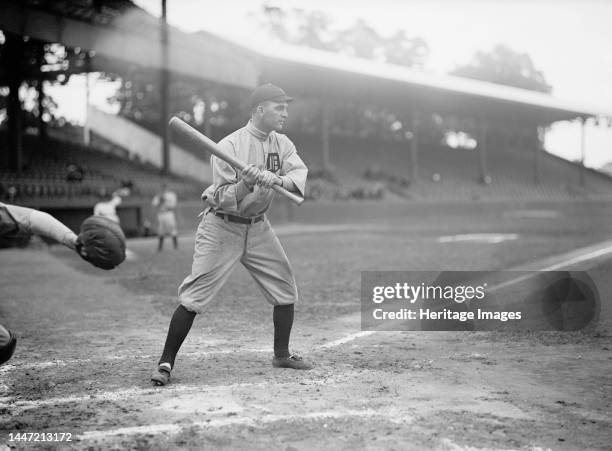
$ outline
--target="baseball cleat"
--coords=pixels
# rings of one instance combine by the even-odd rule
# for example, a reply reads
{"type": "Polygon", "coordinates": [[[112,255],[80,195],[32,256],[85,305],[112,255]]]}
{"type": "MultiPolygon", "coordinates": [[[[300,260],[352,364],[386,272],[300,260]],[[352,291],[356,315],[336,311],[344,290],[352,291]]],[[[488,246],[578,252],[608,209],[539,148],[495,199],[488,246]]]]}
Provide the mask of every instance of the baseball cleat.
{"type": "Polygon", "coordinates": [[[158,366],[153,372],[151,376],[151,380],[154,385],[158,386],[162,386],[167,385],[170,381],[170,371],[164,367],[158,366]]]}
{"type": "Polygon", "coordinates": [[[313,365],[303,360],[303,358],[297,355],[293,354],[286,357],[274,357],[272,361],[273,367],[278,368],[287,368],[299,370],[309,370],[313,368],[313,365]]]}

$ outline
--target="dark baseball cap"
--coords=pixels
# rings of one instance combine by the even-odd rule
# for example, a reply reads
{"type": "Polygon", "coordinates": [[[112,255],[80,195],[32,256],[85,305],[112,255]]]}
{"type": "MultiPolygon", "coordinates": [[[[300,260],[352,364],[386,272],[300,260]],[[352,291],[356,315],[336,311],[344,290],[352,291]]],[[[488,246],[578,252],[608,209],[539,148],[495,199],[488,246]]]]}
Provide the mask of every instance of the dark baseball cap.
{"type": "Polygon", "coordinates": [[[290,102],[294,100],[294,98],[287,96],[284,90],[277,86],[270,83],[258,86],[251,94],[250,97],[250,103],[252,109],[264,101],[285,102],[290,102]]]}

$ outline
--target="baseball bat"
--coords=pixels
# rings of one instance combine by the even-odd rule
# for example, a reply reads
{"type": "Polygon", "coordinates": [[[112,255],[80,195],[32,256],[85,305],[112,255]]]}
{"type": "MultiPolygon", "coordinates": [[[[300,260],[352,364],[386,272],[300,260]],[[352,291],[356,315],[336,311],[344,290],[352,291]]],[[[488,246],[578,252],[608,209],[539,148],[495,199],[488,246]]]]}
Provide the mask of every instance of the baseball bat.
{"type": "MultiPolygon", "coordinates": [[[[241,172],[247,165],[245,163],[222,151],[216,143],[200,132],[186,123],[178,117],[175,116],[170,119],[169,124],[172,130],[178,133],[184,137],[195,146],[199,147],[203,147],[214,155],[226,162],[235,169],[241,172]]],[[[298,205],[304,203],[304,198],[289,191],[279,185],[273,185],[272,189],[288,198],[298,205]]]]}

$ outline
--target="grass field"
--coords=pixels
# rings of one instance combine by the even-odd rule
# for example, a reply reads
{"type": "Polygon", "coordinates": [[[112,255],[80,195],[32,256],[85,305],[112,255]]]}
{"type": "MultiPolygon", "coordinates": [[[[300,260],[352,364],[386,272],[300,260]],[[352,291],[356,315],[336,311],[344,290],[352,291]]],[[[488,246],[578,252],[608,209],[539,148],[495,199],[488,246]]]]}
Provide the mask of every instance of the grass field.
{"type": "Polygon", "coordinates": [[[589,270],[598,287],[602,303],[600,323],[586,332],[360,332],[360,273],[369,270],[481,270],[519,268],[541,269],[570,258],[567,253],[612,239],[611,212],[605,209],[551,204],[545,207],[429,208],[409,214],[342,214],[339,221],[323,217],[275,227],[295,270],[301,297],[292,336],[292,348],[317,363],[314,371],[298,372],[271,368],[272,312],[243,268],[238,268],[213,305],[198,318],[178,357],[170,386],[153,388],[148,378],[157,360],[176,301],[177,286],[190,269],[193,240],[190,235],[181,236],[180,249],[157,253],[154,239],[131,239],[127,245],[134,255],[117,270],[105,272],[94,269],[62,247],[0,251],[1,322],[17,332],[19,340],[14,358],[0,369],[0,446],[21,448],[128,449],[506,449],[608,449],[612,439],[611,426],[612,361],[611,262],[606,255],[582,261],[573,268],[589,270]],[[9,441],[18,432],[72,433],[72,442],[52,443],[9,441]],[[497,233],[513,239],[497,242],[439,240],[464,233],[497,233]]]}

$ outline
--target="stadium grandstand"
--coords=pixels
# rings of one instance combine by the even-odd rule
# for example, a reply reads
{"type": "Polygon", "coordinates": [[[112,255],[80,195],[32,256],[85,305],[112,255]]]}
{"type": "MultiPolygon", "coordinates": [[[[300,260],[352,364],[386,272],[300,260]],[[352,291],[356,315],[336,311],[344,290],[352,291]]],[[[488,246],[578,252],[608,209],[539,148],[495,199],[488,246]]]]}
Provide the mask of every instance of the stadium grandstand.
{"type": "Polygon", "coordinates": [[[89,211],[99,195],[122,186],[132,187],[132,194],[122,207],[122,222],[129,233],[139,233],[150,210],[150,200],[164,179],[183,198],[199,209],[199,194],[211,177],[207,154],[177,140],[173,144],[166,126],[169,116],[177,114],[216,140],[243,124],[247,116],[245,97],[260,82],[275,82],[300,100],[294,104],[288,131],[311,170],[308,199],[378,199],[382,202],[439,201],[612,199],[612,179],[577,162],[569,162],[544,151],[541,139],[546,128],[555,122],[612,116],[610,112],[588,105],[564,101],[550,95],[450,76],[432,76],[396,66],[286,45],[261,47],[202,32],[190,34],[169,26],[127,0],[59,2],[41,0],[9,1],[0,3],[0,29],[2,33],[0,85],[6,86],[6,118],[1,125],[0,199],[52,211],[70,225],[78,224],[89,211]],[[140,72],[159,78],[155,121],[140,120],[137,114],[114,116],[90,108],[85,129],[42,119],[45,80],[66,82],[71,75],[100,71],[122,79],[140,72]],[[204,120],[197,122],[192,112],[172,106],[170,83],[179,81],[191,88],[205,104],[204,120]],[[34,46],[62,45],[74,57],[59,70],[39,59],[22,57],[34,46]],[[23,121],[18,91],[24,82],[38,90],[40,117],[23,121]]]}

